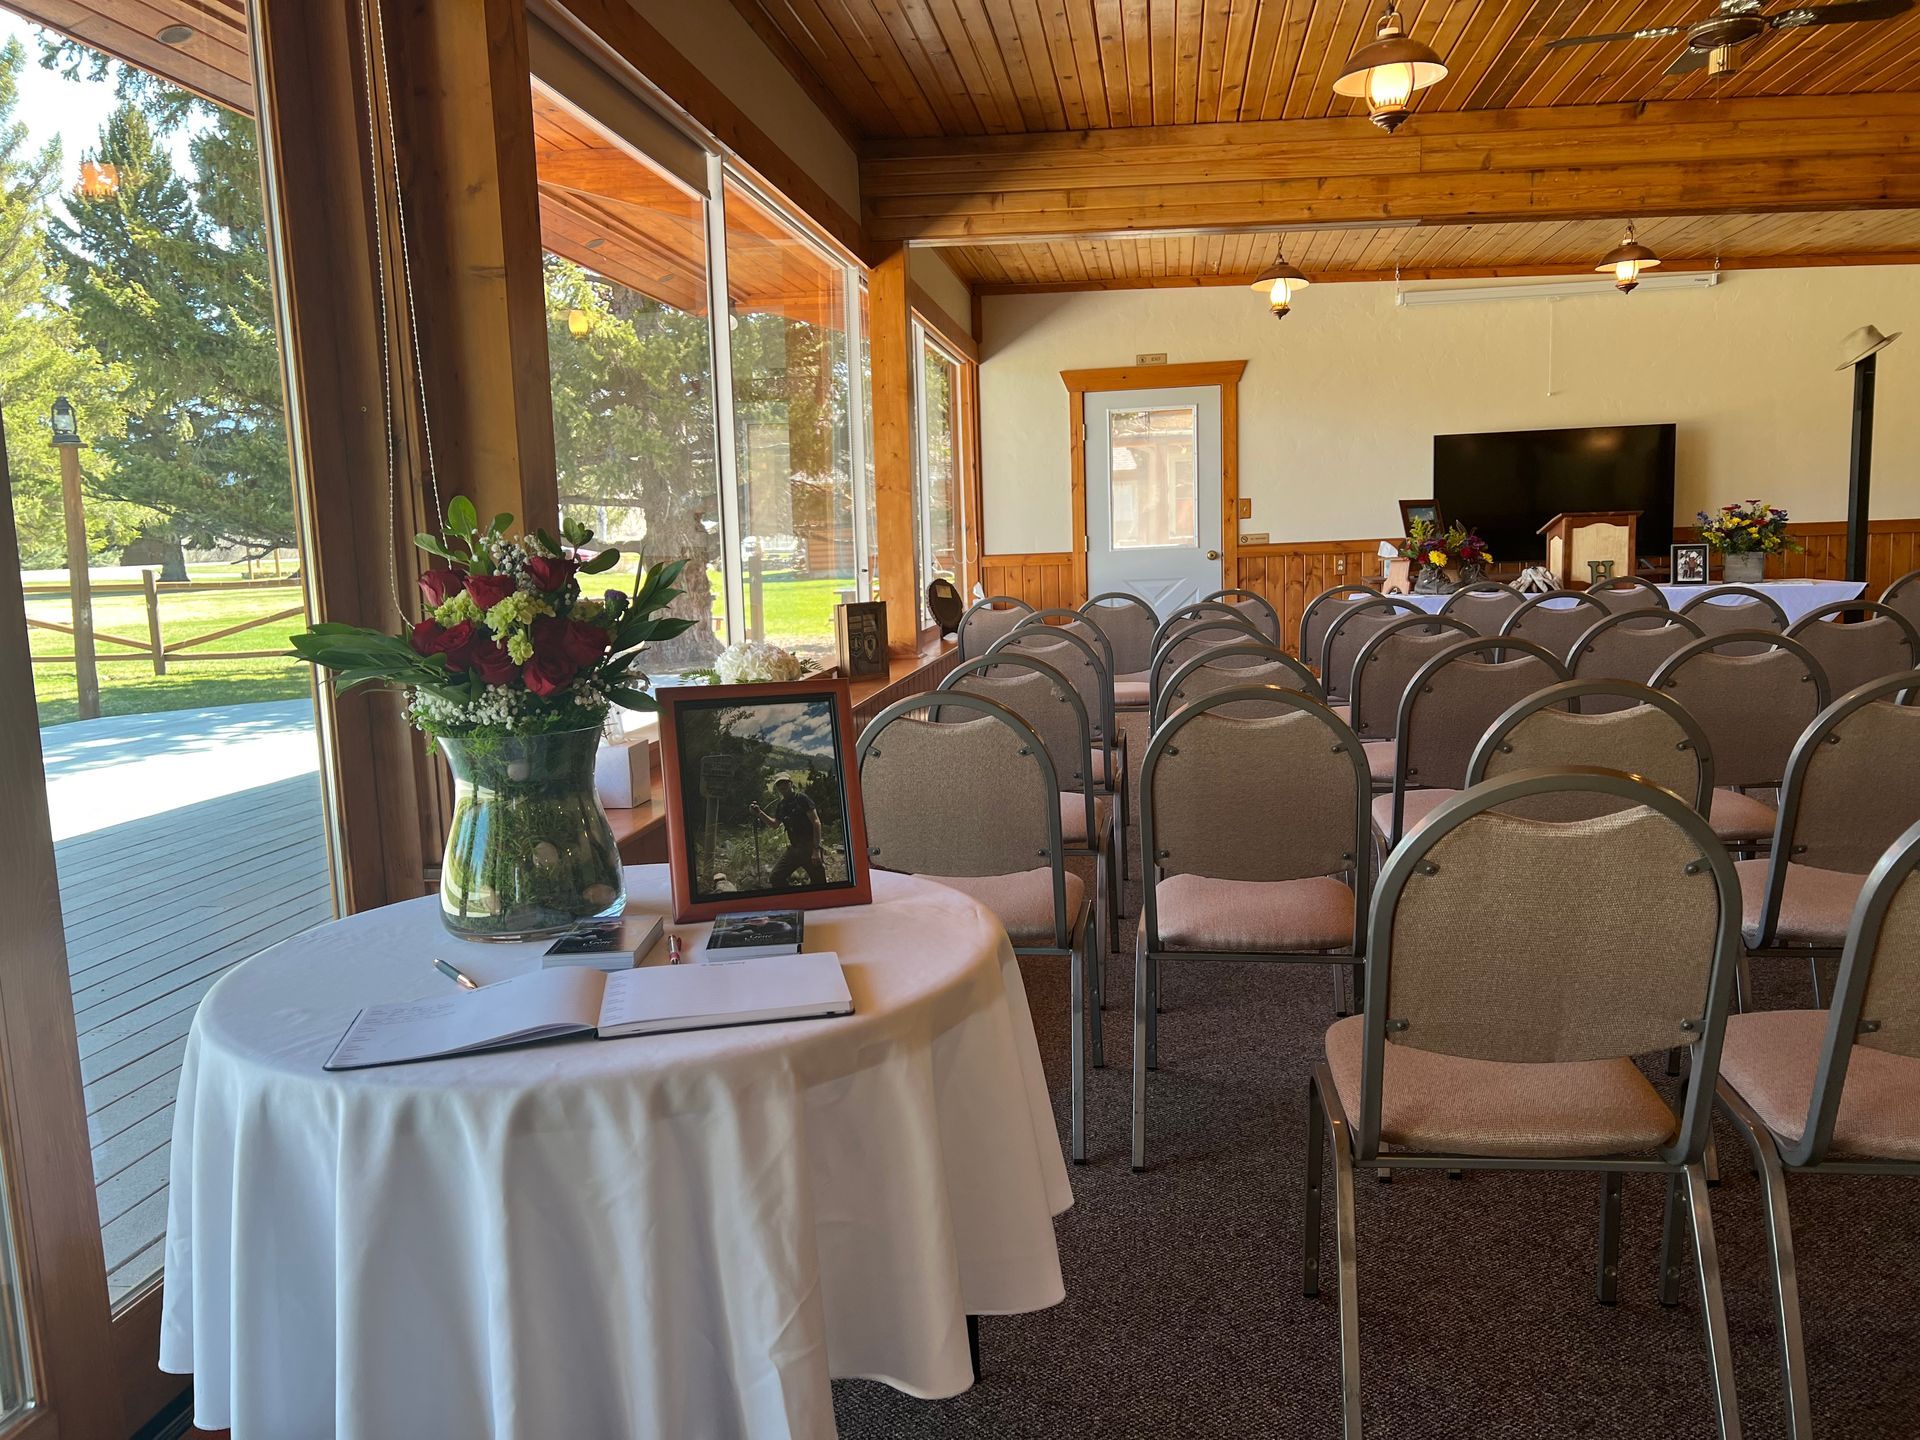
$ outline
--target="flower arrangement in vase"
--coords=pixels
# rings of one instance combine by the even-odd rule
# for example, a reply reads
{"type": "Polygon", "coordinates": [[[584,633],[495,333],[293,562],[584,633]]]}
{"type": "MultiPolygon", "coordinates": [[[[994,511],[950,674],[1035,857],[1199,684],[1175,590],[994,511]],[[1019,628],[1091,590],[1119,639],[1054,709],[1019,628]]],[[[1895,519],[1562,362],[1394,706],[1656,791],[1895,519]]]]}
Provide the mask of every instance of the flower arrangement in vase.
{"type": "Polygon", "coordinates": [[[1750,583],[1764,579],[1766,556],[1804,548],[1787,530],[1788,511],[1754,499],[1742,504],[1727,504],[1717,512],[1697,512],[1700,540],[1722,555],[1723,578],[1731,582],[1750,583]]]}
{"type": "Polygon", "coordinates": [[[687,673],[711,684],[730,685],[792,682],[801,679],[813,670],[813,664],[770,642],[749,640],[732,643],[721,652],[710,669],[695,670],[687,673]]]}
{"type": "Polygon", "coordinates": [[[1419,593],[1443,593],[1480,579],[1493,558],[1484,541],[1477,533],[1459,522],[1454,522],[1443,531],[1434,521],[1415,520],[1398,546],[1399,554],[1411,562],[1414,570],[1414,590],[1419,593]]]}
{"type": "Polygon", "coordinates": [[[586,917],[619,913],[626,898],[617,847],[594,785],[594,757],[611,705],[656,709],[640,659],[647,644],[677,636],[696,622],[664,613],[682,592],[675,587],[682,560],[644,569],[632,593],[610,588],[597,599],[583,594],[582,578],[607,572],[620,561],[618,548],[587,549],[593,532],[569,521],[558,539],[544,529],[511,536],[512,515],[499,514],[483,529],[471,501],[458,496],[447,505],[444,534],[416,536],[417,546],[439,560],[419,577],[423,613],[402,636],[345,624],[321,623],[292,638],[293,654],[333,673],[337,693],[372,683],[406,690],[408,720],[438,743],[453,773],[456,799],[439,884],[443,920],[452,932],[468,938],[514,940],[559,934],[586,917]]]}

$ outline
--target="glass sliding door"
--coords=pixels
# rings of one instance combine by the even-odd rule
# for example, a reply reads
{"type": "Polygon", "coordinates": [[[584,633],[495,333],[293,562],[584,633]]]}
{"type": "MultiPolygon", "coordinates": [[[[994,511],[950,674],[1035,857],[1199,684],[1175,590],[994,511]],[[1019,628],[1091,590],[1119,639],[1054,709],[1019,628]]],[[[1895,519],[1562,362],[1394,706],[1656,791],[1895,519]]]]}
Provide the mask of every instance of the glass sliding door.
{"type": "Polygon", "coordinates": [[[962,368],[960,359],[950,353],[916,320],[913,327],[913,343],[918,362],[915,369],[916,403],[916,508],[921,626],[933,623],[925,598],[925,586],[935,577],[945,578],[962,587],[964,526],[961,402],[962,368]]]}

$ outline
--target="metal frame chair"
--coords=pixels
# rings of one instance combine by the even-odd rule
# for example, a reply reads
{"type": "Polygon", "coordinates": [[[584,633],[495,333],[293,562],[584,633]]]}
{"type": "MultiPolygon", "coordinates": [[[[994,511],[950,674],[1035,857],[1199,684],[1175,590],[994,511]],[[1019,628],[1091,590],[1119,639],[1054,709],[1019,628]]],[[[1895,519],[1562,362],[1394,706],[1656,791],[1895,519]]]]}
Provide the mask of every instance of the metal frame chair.
{"type": "Polygon", "coordinates": [[[1787,1174],[1920,1175],[1920,1160],[1893,1158],[1834,1148],[1849,1074],[1855,1064],[1873,1064],[1885,1079],[1888,1067],[1869,1051],[1893,1052],[1896,1069],[1920,1065],[1913,1004],[1915,959],[1920,958],[1920,880],[1920,822],[1908,828],[1876,864],[1852,913],[1830,1011],[1777,1012],[1729,1018],[1727,1035],[1729,1068],[1747,1074],[1747,1029],[1756,1041],[1753,1069],[1779,1073],[1781,1067],[1804,1062],[1817,1042],[1803,1122],[1797,1134],[1776,1132],[1732,1077],[1723,1071],[1717,1086],[1718,1105],[1747,1143],[1759,1175],[1768,1242],[1789,1440],[1812,1440],[1810,1386],[1800,1314],[1797,1273],[1786,1184],[1787,1174]],[[1792,1053],[1782,1054],[1782,1038],[1790,1041],[1792,1053]],[[1895,976],[1886,981],[1882,969],[1890,964],[1895,976]]]}
{"type": "Polygon", "coordinates": [[[1920,629],[1920,568],[1898,577],[1888,585],[1879,598],[1879,602],[1899,611],[1920,629]]]}
{"type": "Polygon", "coordinates": [[[1660,613],[1661,625],[1648,627],[1643,623],[1656,612],[1649,610],[1626,610],[1615,612],[1599,621],[1582,635],[1568,652],[1566,659],[1574,678],[1613,679],[1645,685],[1661,664],[1693,639],[1705,639],[1705,633],[1695,621],[1670,610],[1660,613]],[[1618,636],[1636,638],[1613,641],[1617,644],[1646,643],[1646,649],[1669,641],[1668,630],[1678,631],[1681,637],[1640,675],[1613,673],[1624,664],[1608,656],[1589,662],[1587,656],[1599,654],[1599,647],[1617,632],[1618,636]],[[1608,667],[1602,674],[1583,673],[1583,664],[1596,664],[1608,667]]]}
{"type": "Polygon", "coordinates": [[[1319,1293],[1323,1150],[1332,1149],[1344,1438],[1362,1439],[1354,1177],[1356,1168],[1583,1170],[1603,1175],[1596,1289],[1601,1304],[1615,1300],[1621,1187],[1627,1172],[1667,1176],[1660,1297],[1664,1305],[1678,1302],[1678,1228],[1684,1203],[1690,1217],[1719,1434],[1733,1440],[1741,1433],[1705,1167],[1714,1090],[1738,947],[1738,891],[1730,860],[1704,820],[1679,796],[1621,773],[1588,769],[1520,772],[1464,793],[1437,810],[1387,861],[1374,895],[1367,944],[1366,1004],[1362,1016],[1339,1023],[1363,1028],[1355,1113],[1348,1114],[1329,1058],[1318,1064],[1309,1083],[1302,1290],[1310,1298],[1319,1293]],[[1508,1145],[1516,1153],[1383,1149],[1383,1090],[1389,1050],[1409,1049],[1471,1062],[1603,1062],[1677,1046],[1691,1049],[1691,1081],[1675,1128],[1666,1144],[1614,1154],[1582,1155],[1575,1146],[1508,1145]],[[1521,862],[1540,862],[1507,888],[1541,930],[1568,929],[1565,911],[1536,898],[1554,876],[1581,869],[1558,855],[1569,845],[1599,847],[1632,827],[1637,855],[1657,844],[1668,889],[1650,899],[1644,877],[1626,893],[1594,886],[1580,898],[1623,919],[1656,904],[1691,922],[1695,894],[1715,908],[1710,941],[1696,970],[1652,962],[1638,947],[1614,947],[1606,924],[1592,926],[1591,950],[1608,958],[1591,976],[1564,964],[1564,943],[1541,943],[1560,964],[1551,978],[1562,994],[1590,992],[1589,1003],[1548,1017],[1528,1009],[1512,957],[1502,948],[1467,963],[1428,960],[1397,931],[1410,898],[1431,908],[1486,905],[1485,892],[1510,872],[1452,859],[1452,850],[1507,830],[1529,843],[1504,847],[1521,862]],[[1634,808],[1599,820],[1560,826],[1496,813],[1537,796],[1572,789],[1615,799],[1634,808]],[[1599,1010],[1609,991],[1624,988],[1646,995],[1638,1011],[1599,1010]]]}
{"type": "MultiPolygon", "coordinates": [[[[957,858],[936,845],[974,849],[957,859],[979,861],[990,848],[984,837],[990,833],[1010,833],[1015,815],[1010,807],[998,804],[988,817],[979,814],[979,788],[984,778],[976,764],[959,773],[915,753],[912,777],[901,784],[910,787],[910,819],[895,826],[885,803],[886,787],[869,777],[869,761],[885,757],[889,728],[930,707],[971,709],[1011,730],[1014,746],[999,758],[1009,762],[1031,757],[1044,829],[1016,836],[1005,855],[1011,861],[1039,861],[1050,868],[1054,916],[1052,944],[1013,944],[1016,955],[1064,957],[1070,964],[1070,1149],[1076,1164],[1085,1159],[1086,997],[1092,964],[1089,952],[1092,928],[1086,921],[1086,900],[1070,914],[1057,776],[1040,738],[1021,718],[995,701],[972,693],[935,691],[906,698],[883,709],[864,729],[856,745],[866,811],[869,857],[876,867],[939,876],[943,871],[916,860],[957,858]],[[967,821],[963,826],[940,826],[939,799],[951,801],[951,815],[967,821]],[[903,849],[907,852],[904,862],[893,864],[903,849]],[[1044,832],[1045,845],[1030,843],[1044,832]]],[[[967,726],[917,721],[915,751],[958,747],[958,741],[928,740],[931,733],[956,734],[967,726]]],[[[981,878],[1025,872],[988,870],[981,878]]]]}
{"type": "MultiPolygon", "coordinates": [[[[1788,621],[1783,608],[1774,599],[1763,592],[1746,585],[1721,585],[1706,589],[1686,601],[1676,613],[1693,618],[1707,636],[1712,636],[1740,631],[1786,632],[1788,621]],[[1770,612],[1771,626],[1750,623],[1751,614],[1721,615],[1723,611],[1751,609],[1754,601],[1770,612]],[[1724,603],[1729,596],[1743,597],[1738,605],[1724,603]]],[[[1752,648],[1739,653],[1760,653],[1752,648]]]]}
{"type": "Polygon", "coordinates": [[[1380,597],[1347,606],[1326,626],[1322,636],[1319,654],[1308,662],[1317,666],[1330,705],[1339,706],[1347,703],[1352,672],[1352,662],[1334,666],[1334,651],[1347,627],[1356,619],[1372,616],[1392,617],[1397,614],[1427,617],[1429,612],[1400,597],[1380,597]]]}
{"type": "Polygon", "coordinates": [[[1790,625],[1783,633],[1806,644],[1823,666],[1833,695],[1842,695],[1881,676],[1920,669],[1920,629],[1895,607],[1874,601],[1860,600],[1828,603],[1811,610],[1790,625]],[[1858,623],[1841,623],[1831,617],[1861,613],[1866,618],[1858,623]],[[1872,652],[1876,643],[1884,644],[1890,653],[1884,658],[1875,658],[1872,652]],[[1896,654],[1901,646],[1906,650],[1903,658],[1896,654]]]}
{"type": "Polygon", "coordinates": [[[1281,637],[1281,624],[1278,612],[1266,598],[1255,592],[1239,588],[1225,588],[1202,597],[1203,601],[1223,604],[1240,611],[1250,610],[1264,617],[1255,622],[1272,644],[1279,645],[1281,637]]]}
{"type": "MultiPolygon", "coordinates": [[[[1327,706],[1308,694],[1271,685],[1246,685],[1215,692],[1173,714],[1156,730],[1142,761],[1139,828],[1142,848],[1143,902],[1137,936],[1134,976],[1132,1169],[1145,1169],[1146,1075],[1156,1064],[1161,959],[1294,962],[1350,966],[1359,987],[1370,879],[1366,850],[1370,786],[1358,738],[1327,706]],[[1289,724],[1301,716],[1327,732],[1310,746],[1312,763],[1325,769],[1310,772],[1304,756],[1287,770],[1285,779],[1307,793],[1324,793],[1324,787],[1350,770],[1354,797],[1352,834],[1336,860],[1350,867],[1353,920],[1347,951],[1220,950],[1173,948],[1165,944],[1160,926],[1162,861],[1174,861],[1178,874],[1195,874],[1168,845],[1155,787],[1163,765],[1179,759],[1186,734],[1216,711],[1251,702],[1270,703],[1279,714],[1244,720],[1222,716],[1219,722],[1259,727],[1277,719],[1289,724]]],[[[1208,874],[1207,879],[1287,882],[1338,876],[1339,868],[1315,869],[1305,853],[1325,837],[1311,836],[1306,827],[1292,822],[1268,843],[1240,846],[1235,864],[1242,870],[1302,869],[1310,875],[1208,874]]],[[[1208,766],[1194,773],[1183,793],[1197,797],[1191,802],[1211,815],[1218,810],[1216,791],[1242,788],[1246,777],[1239,767],[1208,766]]],[[[1290,734],[1269,730],[1255,733],[1272,743],[1295,738],[1290,734]]]]}
{"type": "Polygon", "coordinates": [[[990,637],[976,647],[978,653],[984,653],[986,648],[1017,626],[1022,616],[1033,613],[1033,607],[1024,600],[1009,595],[993,595],[975,601],[963,614],[956,630],[956,649],[961,659],[975,658],[968,653],[968,644],[975,615],[982,613],[994,615],[1012,614],[1013,620],[1003,628],[994,628],[990,637]]]}
{"type": "Polygon", "coordinates": [[[1528,598],[1510,585],[1495,581],[1482,580],[1463,585],[1451,592],[1443,603],[1439,613],[1463,621],[1477,634],[1490,635],[1499,633],[1499,628],[1513,612],[1521,607],[1528,598]],[[1492,600],[1475,600],[1472,596],[1503,596],[1512,603],[1502,606],[1498,619],[1491,630],[1481,628],[1478,617],[1469,620],[1468,613],[1493,606],[1492,600]]]}
{"type": "Polygon", "coordinates": [[[1566,589],[1555,589],[1531,597],[1502,624],[1499,635],[1532,640],[1564,659],[1592,625],[1614,613],[1609,607],[1586,592],[1566,589]],[[1580,624],[1581,612],[1589,609],[1594,612],[1596,618],[1589,624],[1580,624]],[[1524,628],[1531,620],[1535,625],[1535,634],[1528,635],[1524,628]],[[1549,602],[1573,601],[1570,605],[1549,602]],[[1547,638],[1539,638],[1543,632],[1547,638]]]}
{"type": "Polygon", "coordinates": [[[1191,602],[1170,612],[1157,628],[1150,646],[1151,654],[1156,658],[1169,642],[1188,629],[1211,624],[1238,624],[1247,630],[1251,638],[1270,643],[1269,638],[1254,621],[1238,608],[1215,600],[1191,602]]]}
{"type": "Polygon", "coordinates": [[[1346,602],[1359,605],[1371,599],[1388,598],[1375,586],[1359,583],[1335,585],[1315,596],[1303,609],[1299,628],[1297,657],[1310,665],[1316,664],[1322,651],[1325,630],[1335,617],[1324,619],[1316,632],[1314,622],[1322,608],[1339,603],[1345,597],[1360,597],[1346,602]]]}
{"type": "Polygon", "coordinates": [[[1587,587],[1586,593],[1600,599],[1601,603],[1617,613],[1640,613],[1646,611],[1666,611],[1671,609],[1664,592],[1655,584],[1641,576],[1627,575],[1613,577],[1587,587]],[[1614,601],[1605,597],[1623,595],[1651,596],[1651,604],[1627,602],[1616,608],[1614,601]]]}
{"type": "Polygon", "coordinates": [[[1119,699],[1118,688],[1123,682],[1142,678],[1152,657],[1152,638],[1159,628],[1159,617],[1149,604],[1132,592],[1110,591],[1092,597],[1078,608],[1080,614],[1094,618],[1107,637],[1113,654],[1116,707],[1124,709],[1142,709],[1145,702],[1119,699]],[[1144,626],[1136,617],[1136,611],[1145,615],[1144,626]]]}
{"type": "Polygon", "coordinates": [[[1319,680],[1306,665],[1274,644],[1243,642],[1207,650],[1179,665],[1165,680],[1151,715],[1151,726],[1156,729],[1168,717],[1171,701],[1186,700],[1190,702],[1237,684],[1280,684],[1284,688],[1296,688],[1324,704],[1324,693],[1319,680]],[[1214,685],[1190,697],[1182,690],[1206,671],[1231,658],[1244,660],[1246,664],[1229,668],[1227,684],[1214,685]],[[1274,678],[1275,672],[1282,672],[1293,684],[1274,678]]]}
{"type": "Polygon", "coordinates": [[[1149,713],[1157,716],[1166,677],[1198,656],[1219,649],[1257,643],[1276,649],[1254,625],[1242,618],[1236,621],[1209,619],[1171,633],[1156,650],[1148,669],[1149,713]]]}
{"type": "MultiPolygon", "coordinates": [[[[1689,799],[1701,816],[1707,815],[1713,790],[1713,762],[1707,737],[1693,716],[1672,697],[1643,685],[1611,679],[1574,678],[1522,698],[1493,722],[1470,760],[1466,778],[1468,789],[1516,769],[1558,768],[1567,764],[1594,765],[1633,774],[1689,799]],[[1604,757],[1587,754],[1581,759],[1556,760],[1524,754],[1513,761],[1516,736],[1533,716],[1560,716],[1575,731],[1583,720],[1601,731],[1610,726],[1623,726],[1636,708],[1649,707],[1670,721],[1682,737],[1673,747],[1676,752],[1692,756],[1689,764],[1674,767],[1693,771],[1693,785],[1669,784],[1667,780],[1681,778],[1650,766],[1603,763],[1621,757],[1618,752],[1604,757]],[[1588,702],[1602,698],[1625,700],[1625,705],[1596,710],[1588,702]],[[1571,707],[1565,713],[1554,709],[1562,704],[1571,707]]],[[[1576,755],[1587,751],[1585,745],[1568,746],[1576,755]]]]}
{"type": "Polygon", "coordinates": [[[1447,632],[1466,639],[1479,638],[1478,632],[1464,621],[1444,614],[1422,614],[1392,621],[1364,641],[1356,653],[1349,684],[1349,724],[1364,742],[1393,741],[1397,736],[1398,707],[1406,686],[1428,657],[1449,642],[1438,639],[1447,632]],[[1393,653],[1405,639],[1421,640],[1431,636],[1437,643],[1419,648],[1424,652],[1410,664],[1393,653]],[[1384,715],[1375,717],[1368,692],[1385,688],[1384,715]],[[1426,633],[1417,637],[1413,632],[1422,630],[1426,633]]]}

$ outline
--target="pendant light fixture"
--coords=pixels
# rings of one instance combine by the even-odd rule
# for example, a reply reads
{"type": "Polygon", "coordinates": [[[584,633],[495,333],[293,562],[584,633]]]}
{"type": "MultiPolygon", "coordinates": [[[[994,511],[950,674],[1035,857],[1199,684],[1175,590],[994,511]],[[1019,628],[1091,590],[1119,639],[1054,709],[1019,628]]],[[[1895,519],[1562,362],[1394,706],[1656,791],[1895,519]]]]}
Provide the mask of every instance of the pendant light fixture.
{"type": "Polygon", "coordinates": [[[1621,244],[1606,255],[1595,268],[1597,272],[1613,272],[1615,286],[1624,294],[1629,293],[1637,286],[1641,272],[1658,266],[1661,262],[1656,253],[1636,240],[1633,222],[1629,221],[1621,244]]]}
{"type": "Polygon", "coordinates": [[[1443,79],[1448,73],[1445,63],[1427,46],[1408,38],[1394,0],[1387,0],[1373,42],[1354,52],[1332,87],[1338,95],[1367,100],[1371,122],[1391,134],[1409,117],[1412,94],[1443,79]]]}
{"type": "Polygon", "coordinates": [[[1283,256],[1277,258],[1275,264],[1253,282],[1251,288],[1268,295],[1271,310],[1276,319],[1284,318],[1290,311],[1290,295],[1305,287],[1311,282],[1300,270],[1286,261],[1283,256]]]}

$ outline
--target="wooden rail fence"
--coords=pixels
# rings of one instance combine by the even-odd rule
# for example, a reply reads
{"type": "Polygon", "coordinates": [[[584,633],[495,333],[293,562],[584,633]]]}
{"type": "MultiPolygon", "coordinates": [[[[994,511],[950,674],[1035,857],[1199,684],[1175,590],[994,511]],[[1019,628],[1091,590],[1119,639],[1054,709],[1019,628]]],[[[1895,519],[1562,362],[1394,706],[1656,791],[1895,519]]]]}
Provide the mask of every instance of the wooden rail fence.
{"type": "MultiPolygon", "coordinates": [[[[193,582],[159,581],[155,570],[145,569],[140,581],[107,582],[90,586],[92,597],[140,595],[144,598],[148,634],[144,640],[91,628],[92,640],[122,648],[118,651],[86,656],[77,653],[32,655],[32,664],[76,664],[89,671],[93,662],[148,662],[156,676],[164,675],[170,658],[216,661],[271,658],[286,654],[285,649],[218,651],[186,655],[187,651],[253,628],[305,615],[304,602],[168,644],[163,638],[160,604],[165,595],[225,591],[301,591],[302,583],[296,579],[271,579],[193,582]]],[[[68,582],[37,582],[22,586],[27,600],[59,598],[72,593],[68,582]]],[[[76,637],[76,626],[29,617],[27,626],[76,637]]],[[[83,686],[93,676],[82,675],[83,686]]]]}

